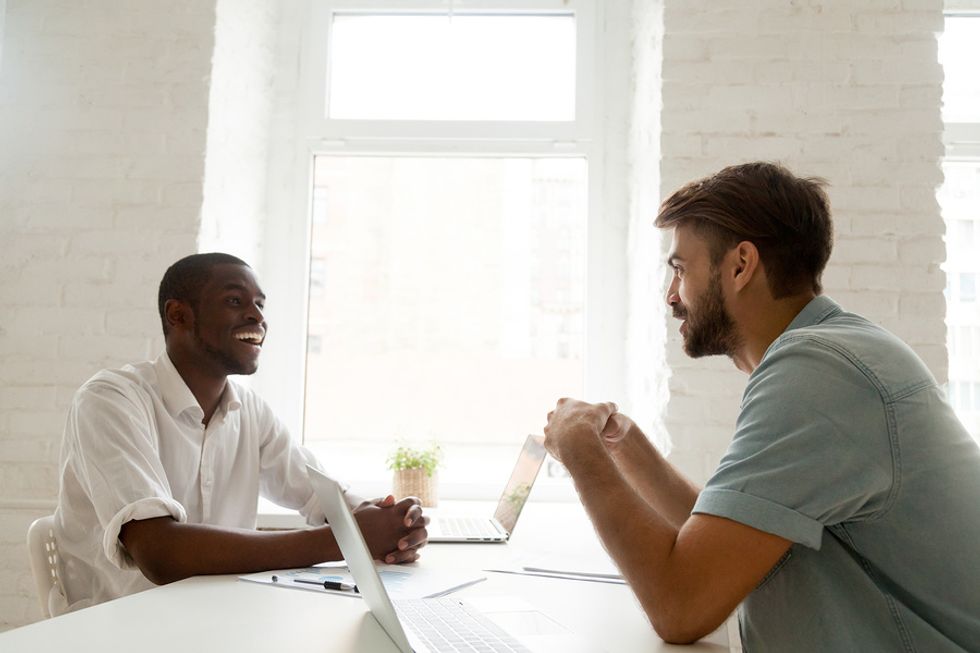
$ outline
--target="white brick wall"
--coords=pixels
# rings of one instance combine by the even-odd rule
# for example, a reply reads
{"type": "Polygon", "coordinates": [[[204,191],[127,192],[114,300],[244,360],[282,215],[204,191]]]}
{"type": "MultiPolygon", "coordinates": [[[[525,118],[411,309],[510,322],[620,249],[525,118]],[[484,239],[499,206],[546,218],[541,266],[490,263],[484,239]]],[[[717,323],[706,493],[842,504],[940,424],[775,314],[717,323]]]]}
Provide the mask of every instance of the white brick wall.
{"type": "MultiPolygon", "coordinates": [[[[630,103],[630,130],[627,143],[628,157],[627,175],[629,194],[628,230],[627,239],[628,287],[626,333],[626,405],[619,407],[634,419],[662,450],[669,451],[670,440],[663,423],[663,412],[667,401],[669,372],[662,356],[666,341],[664,306],[661,301],[665,268],[661,257],[657,256],[661,234],[650,225],[660,202],[660,154],[662,90],[667,73],[662,68],[663,17],[660,2],[634,2],[631,25],[633,96],[630,103]]],[[[700,44],[689,41],[676,44],[680,56],[701,57],[700,44]],[[695,48],[687,55],[681,54],[687,45],[695,48]]],[[[675,145],[679,150],[691,147],[700,148],[700,137],[695,134],[678,135],[675,145]]]]}
{"type": "Polygon", "coordinates": [[[4,244],[0,267],[0,500],[0,631],[39,618],[23,540],[31,520],[52,510],[57,493],[57,458],[66,407],[78,385],[100,368],[154,355],[162,343],[156,309],[156,286],[165,267],[179,256],[195,251],[202,194],[210,64],[213,46],[214,2],[97,0],[81,3],[46,0],[11,0],[6,6],[0,63],[0,241],[4,244]]]}
{"type": "MultiPolygon", "coordinates": [[[[829,179],[838,240],[824,281],[827,294],[888,328],[911,343],[942,382],[946,376],[944,277],[938,266],[944,260],[943,227],[934,191],[942,179],[938,161],[942,154],[940,110],[942,71],[936,60],[935,33],[943,30],[942,0],[811,1],[788,3],[781,0],[664,0],[661,191],[665,196],[682,184],[733,163],[755,159],[780,160],[799,174],[818,175],[829,179]]],[[[675,325],[669,326],[668,362],[673,371],[666,422],[674,444],[673,459],[692,476],[704,481],[723,453],[730,438],[745,378],[726,359],[691,361],[682,353],[675,325]]]]}

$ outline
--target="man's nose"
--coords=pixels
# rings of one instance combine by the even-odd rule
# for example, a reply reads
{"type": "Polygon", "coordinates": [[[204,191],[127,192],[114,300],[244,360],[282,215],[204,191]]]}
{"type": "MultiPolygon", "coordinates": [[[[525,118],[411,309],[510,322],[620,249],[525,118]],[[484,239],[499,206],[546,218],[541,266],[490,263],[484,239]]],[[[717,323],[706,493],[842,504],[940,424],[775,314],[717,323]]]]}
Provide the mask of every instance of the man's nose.
{"type": "Polygon", "coordinates": [[[254,303],[251,303],[247,308],[246,315],[246,319],[250,319],[256,322],[260,323],[264,322],[264,315],[261,307],[254,303]]]}
{"type": "Polygon", "coordinates": [[[677,291],[677,278],[675,275],[671,280],[666,291],[665,300],[668,305],[672,307],[680,301],[677,291]]]}

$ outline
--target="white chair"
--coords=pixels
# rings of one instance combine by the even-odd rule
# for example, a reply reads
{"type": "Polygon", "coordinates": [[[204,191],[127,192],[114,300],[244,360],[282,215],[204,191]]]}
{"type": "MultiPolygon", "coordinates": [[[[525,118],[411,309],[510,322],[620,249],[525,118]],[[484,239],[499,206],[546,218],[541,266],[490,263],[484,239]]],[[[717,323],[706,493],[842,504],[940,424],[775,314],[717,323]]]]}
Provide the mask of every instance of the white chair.
{"type": "Polygon", "coordinates": [[[63,592],[60,575],[60,560],[54,533],[54,515],[49,515],[35,520],[29,527],[27,535],[27,542],[31,568],[35,583],[42,612],[45,618],[51,617],[49,600],[52,589],[56,589],[61,595],[63,592]]]}

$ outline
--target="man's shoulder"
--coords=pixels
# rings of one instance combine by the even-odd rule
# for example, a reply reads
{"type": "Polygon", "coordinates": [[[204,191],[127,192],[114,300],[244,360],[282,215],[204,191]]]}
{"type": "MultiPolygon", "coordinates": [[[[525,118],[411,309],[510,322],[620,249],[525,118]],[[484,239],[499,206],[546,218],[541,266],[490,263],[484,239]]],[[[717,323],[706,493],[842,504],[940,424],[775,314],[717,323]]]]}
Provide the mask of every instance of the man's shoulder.
{"type": "Polygon", "coordinates": [[[894,340],[895,336],[861,315],[839,310],[820,321],[784,331],[774,342],[775,347],[794,345],[800,346],[817,345],[833,346],[844,348],[855,343],[865,341],[882,345],[894,340]]]}
{"type": "Polygon", "coordinates": [[[883,338],[888,333],[861,317],[844,314],[833,319],[788,330],[779,335],[768,348],[759,366],[776,366],[785,369],[787,362],[798,362],[808,359],[822,359],[827,362],[841,364],[852,363],[860,357],[858,353],[879,347],[883,338]]]}
{"type": "Polygon", "coordinates": [[[150,395],[157,392],[156,388],[158,381],[152,361],[143,361],[127,364],[119,368],[103,369],[96,373],[80,386],[75,395],[76,403],[87,397],[110,395],[114,394],[133,398],[150,395]]]}
{"type": "MultiPolygon", "coordinates": [[[[934,378],[916,353],[901,339],[883,327],[857,314],[841,312],[821,322],[786,331],[777,338],[768,350],[763,362],[774,367],[779,366],[785,371],[787,364],[807,362],[803,367],[807,374],[822,370],[834,370],[834,374],[858,375],[868,380],[884,395],[892,395],[897,389],[935,384],[934,378]]],[[[820,383],[817,376],[811,382],[820,383]]]]}

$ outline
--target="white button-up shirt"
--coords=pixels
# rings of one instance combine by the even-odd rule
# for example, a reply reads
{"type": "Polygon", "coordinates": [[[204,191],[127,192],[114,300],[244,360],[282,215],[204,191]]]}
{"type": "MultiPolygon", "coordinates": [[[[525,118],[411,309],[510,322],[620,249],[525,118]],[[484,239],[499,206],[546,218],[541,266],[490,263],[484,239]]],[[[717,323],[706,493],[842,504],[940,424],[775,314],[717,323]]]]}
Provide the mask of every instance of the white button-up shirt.
{"type": "Polygon", "coordinates": [[[53,593],[48,599],[55,614],[101,602],[152,587],[129,556],[118,537],[123,523],[167,515],[181,522],[254,529],[259,494],[282,506],[299,510],[310,524],[323,524],[325,520],[304,466],[319,466],[312,453],[295,443],[270,409],[253,391],[229,379],[218,408],[206,428],[202,423],[203,411],[164,351],[156,360],[99,372],[77,391],[68,415],[61,455],[61,482],[54,530],[62,561],[61,570],[65,597],[53,593]]]}

